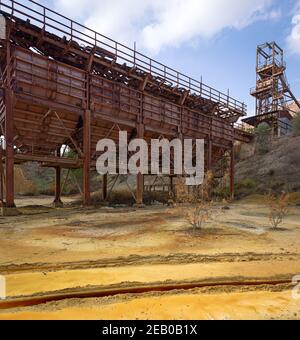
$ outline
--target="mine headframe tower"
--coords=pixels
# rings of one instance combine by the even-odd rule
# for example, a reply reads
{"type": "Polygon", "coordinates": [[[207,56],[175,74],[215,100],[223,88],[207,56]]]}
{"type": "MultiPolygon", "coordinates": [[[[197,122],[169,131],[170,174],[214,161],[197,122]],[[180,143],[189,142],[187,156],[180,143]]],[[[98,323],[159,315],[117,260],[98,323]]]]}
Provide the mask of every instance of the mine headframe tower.
{"type": "Polygon", "coordinates": [[[248,124],[255,127],[259,126],[262,123],[267,123],[272,128],[273,136],[280,136],[289,134],[292,130],[291,121],[295,113],[291,108],[292,103],[296,103],[296,108],[300,110],[300,104],[292,92],[289,85],[285,74],[286,68],[286,64],[284,60],[284,52],[275,41],[270,43],[266,43],[257,47],[256,68],[256,87],[251,90],[251,95],[256,98],[256,116],[244,119],[243,121],[248,124]]]}

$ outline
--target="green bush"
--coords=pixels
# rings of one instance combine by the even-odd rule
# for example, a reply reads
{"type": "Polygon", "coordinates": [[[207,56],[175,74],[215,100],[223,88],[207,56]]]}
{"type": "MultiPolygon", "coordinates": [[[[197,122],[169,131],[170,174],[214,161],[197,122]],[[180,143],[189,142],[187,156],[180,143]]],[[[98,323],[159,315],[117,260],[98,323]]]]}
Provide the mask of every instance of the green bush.
{"type": "Polygon", "coordinates": [[[241,189],[242,188],[249,189],[255,189],[257,186],[257,184],[255,180],[250,178],[248,178],[244,179],[240,184],[241,189]]]}
{"type": "Polygon", "coordinates": [[[240,182],[236,183],[235,187],[236,197],[239,198],[243,198],[256,193],[257,191],[258,184],[257,183],[254,179],[248,178],[246,178],[240,182]]]}
{"type": "Polygon", "coordinates": [[[300,136],[300,112],[298,112],[292,121],[292,125],[293,133],[295,136],[300,136]]]}
{"type": "Polygon", "coordinates": [[[263,155],[269,152],[270,150],[271,145],[271,141],[272,133],[269,125],[265,123],[261,123],[255,130],[256,142],[256,150],[259,154],[263,155]]]}
{"type": "Polygon", "coordinates": [[[226,188],[222,188],[218,187],[213,189],[212,192],[213,197],[221,199],[226,199],[230,198],[230,187],[228,186],[224,187],[226,188]]]}

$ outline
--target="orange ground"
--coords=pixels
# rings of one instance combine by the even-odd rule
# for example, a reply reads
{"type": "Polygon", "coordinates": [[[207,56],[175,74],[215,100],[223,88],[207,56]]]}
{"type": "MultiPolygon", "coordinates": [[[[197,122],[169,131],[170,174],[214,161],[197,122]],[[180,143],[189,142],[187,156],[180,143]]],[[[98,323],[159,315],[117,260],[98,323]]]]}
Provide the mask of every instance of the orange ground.
{"type": "MultiPolygon", "coordinates": [[[[47,207],[48,198],[23,200],[22,216],[0,219],[0,273],[7,276],[7,291],[10,299],[22,296],[40,295],[77,289],[117,287],[171,283],[239,281],[262,279],[267,280],[292,280],[293,275],[300,275],[300,207],[291,207],[289,216],[279,231],[269,230],[268,214],[263,205],[247,201],[230,206],[230,210],[217,214],[215,220],[207,224],[204,230],[198,233],[193,233],[185,219],[181,208],[170,208],[159,206],[138,210],[130,208],[95,208],[87,210],[72,206],[57,210],[47,207]]],[[[253,292],[241,289],[229,290],[226,295],[221,290],[213,293],[181,291],[177,293],[161,293],[155,296],[145,294],[115,298],[108,305],[105,298],[97,299],[69,300],[53,304],[47,305],[10,310],[0,310],[0,318],[102,318],[157,318],[201,318],[285,318],[298,318],[299,302],[291,299],[291,287],[285,286],[275,292],[267,288],[256,287],[259,300],[255,301],[253,292]],[[211,302],[214,294],[220,299],[217,307],[211,302]],[[278,308],[268,309],[271,300],[278,308]],[[181,308],[183,299],[189,307],[181,308]]]]}

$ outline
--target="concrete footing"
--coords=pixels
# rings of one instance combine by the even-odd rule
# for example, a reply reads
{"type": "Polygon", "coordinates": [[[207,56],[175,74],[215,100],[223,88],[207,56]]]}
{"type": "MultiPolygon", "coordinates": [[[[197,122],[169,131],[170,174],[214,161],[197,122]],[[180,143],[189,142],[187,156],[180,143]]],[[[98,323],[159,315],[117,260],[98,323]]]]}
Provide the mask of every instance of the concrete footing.
{"type": "Polygon", "coordinates": [[[19,216],[21,214],[17,208],[15,207],[9,208],[5,207],[1,207],[1,216],[8,216],[10,217],[15,216],[19,216]]]}
{"type": "Polygon", "coordinates": [[[133,207],[138,209],[142,209],[146,207],[144,204],[134,204],[133,207]]]}
{"type": "Polygon", "coordinates": [[[54,201],[53,204],[54,208],[63,208],[64,205],[62,201],[60,200],[58,201],[54,201]]]}

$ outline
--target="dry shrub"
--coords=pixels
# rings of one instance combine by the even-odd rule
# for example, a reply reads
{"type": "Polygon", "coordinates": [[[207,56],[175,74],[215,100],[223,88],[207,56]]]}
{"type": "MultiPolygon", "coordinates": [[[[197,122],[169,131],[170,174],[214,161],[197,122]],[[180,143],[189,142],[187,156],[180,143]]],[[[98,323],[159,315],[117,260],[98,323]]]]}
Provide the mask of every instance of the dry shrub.
{"type": "Polygon", "coordinates": [[[177,202],[184,203],[191,206],[183,209],[183,213],[186,219],[191,226],[195,230],[201,230],[203,227],[203,225],[213,218],[214,210],[213,203],[210,198],[214,177],[212,172],[207,172],[205,178],[204,182],[201,186],[188,188],[185,184],[185,179],[183,178],[178,180],[176,187],[177,202]]]}
{"type": "Polygon", "coordinates": [[[176,187],[176,201],[179,203],[196,203],[200,201],[210,200],[211,198],[211,194],[214,180],[214,176],[212,171],[208,171],[205,176],[203,184],[199,186],[195,186],[189,187],[186,185],[186,181],[185,178],[180,178],[177,180],[176,187]]]}
{"type": "Polygon", "coordinates": [[[190,203],[191,199],[191,195],[188,186],[186,186],[185,179],[183,178],[178,178],[176,182],[176,202],[179,203],[190,203]]]}
{"type": "Polygon", "coordinates": [[[205,200],[210,200],[211,198],[211,194],[213,186],[214,179],[214,175],[212,171],[208,171],[205,176],[203,185],[201,187],[202,195],[202,199],[205,200]]]}
{"type": "Polygon", "coordinates": [[[204,224],[212,219],[213,211],[213,206],[212,202],[206,201],[201,201],[197,203],[196,203],[194,207],[189,210],[186,214],[186,218],[189,223],[192,227],[192,228],[196,230],[200,230],[202,229],[204,224]]]}
{"type": "Polygon", "coordinates": [[[289,202],[289,194],[284,193],[279,196],[277,196],[273,193],[269,193],[266,197],[267,207],[268,205],[269,211],[269,220],[272,227],[272,229],[276,230],[284,221],[289,212],[288,206],[289,202]]]}

